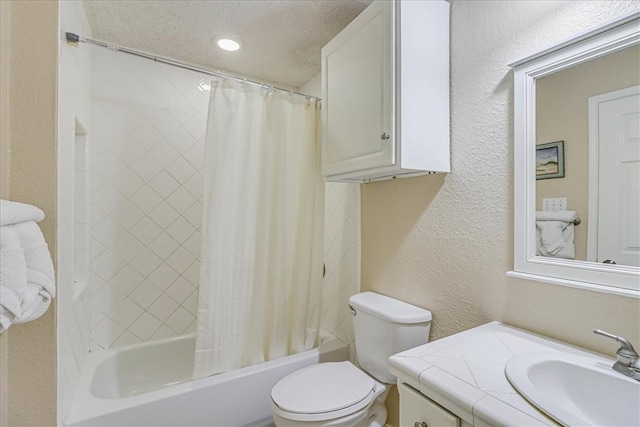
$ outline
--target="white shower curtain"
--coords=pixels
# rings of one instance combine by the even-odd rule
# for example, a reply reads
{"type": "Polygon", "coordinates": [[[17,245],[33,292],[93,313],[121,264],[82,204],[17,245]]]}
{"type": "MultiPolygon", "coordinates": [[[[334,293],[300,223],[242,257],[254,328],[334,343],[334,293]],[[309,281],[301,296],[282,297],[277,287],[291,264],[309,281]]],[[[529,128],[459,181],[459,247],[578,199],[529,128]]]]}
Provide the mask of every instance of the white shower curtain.
{"type": "Polygon", "coordinates": [[[270,91],[255,85],[225,80],[212,81],[207,127],[205,157],[203,237],[194,377],[198,378],[243,367],[307,350],[316,344],[320,313],[322,269],[324,187],[320,174],[318,141],[319,105],[316,101],[279,91],[270,91]]]}

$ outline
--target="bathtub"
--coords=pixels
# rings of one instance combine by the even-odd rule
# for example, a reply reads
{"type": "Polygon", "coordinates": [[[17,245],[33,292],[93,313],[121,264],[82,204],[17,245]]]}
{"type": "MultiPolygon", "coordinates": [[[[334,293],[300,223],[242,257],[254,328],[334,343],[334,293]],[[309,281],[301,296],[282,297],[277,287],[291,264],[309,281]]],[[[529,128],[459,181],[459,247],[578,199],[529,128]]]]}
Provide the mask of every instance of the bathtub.
{"type": "Polygon", "coordinates": [[[196,335],[191,335],[133,345],[116,349],[109,349],[93,354],[86,363],[69,416],[65,422],[65,426],[222,426],[271,425],[270,391],[277,381],[297,369],[324,361],[342,361],[348,359],[348,347],[332,336],[324,333],[319,347],[302,353],[198,380],[191,380],[196,335]]]}

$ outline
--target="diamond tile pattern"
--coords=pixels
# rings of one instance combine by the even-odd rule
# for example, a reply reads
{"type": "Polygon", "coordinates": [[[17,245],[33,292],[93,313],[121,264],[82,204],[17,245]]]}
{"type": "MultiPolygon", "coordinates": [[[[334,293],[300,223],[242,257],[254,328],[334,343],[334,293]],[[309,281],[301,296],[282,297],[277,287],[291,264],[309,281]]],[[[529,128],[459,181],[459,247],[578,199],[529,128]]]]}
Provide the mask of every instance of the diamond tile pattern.
{"type": "Polygon", "coordinates": [[[179,217],[179,213],[173,208],[165,201],[163,201],[154,209],[149,213],[149,217],[158,225],[164,229],[165,229],[179,217]]]}
{"type": "Polygon", "coordinates": [[[323,284],[322,299],[321,328],[331,333],[349,346],[351,361],[355,361],[354,341],[352,317],[348,307],[348,298],[360,291],[360,189],[359,184],[325,183],[325,216],[324,239],[324,255],[326,271],[323,284]]]}
{"type": "Polygon", "coordinates": [[[90,149],[91,215],[91,268],[93,277],[91,303],[93,323],[91,327],[92,349],[114,347],[188,333],[194,330],[197,308],[202,210],[202,192],[204,141],[208,95],[200,91],[197,83],[209,77],[195,73],[181,73],[164,64],[151,64],[142,59],[96,49],[93,54],[93,104],[94,122],[90,149]]]}

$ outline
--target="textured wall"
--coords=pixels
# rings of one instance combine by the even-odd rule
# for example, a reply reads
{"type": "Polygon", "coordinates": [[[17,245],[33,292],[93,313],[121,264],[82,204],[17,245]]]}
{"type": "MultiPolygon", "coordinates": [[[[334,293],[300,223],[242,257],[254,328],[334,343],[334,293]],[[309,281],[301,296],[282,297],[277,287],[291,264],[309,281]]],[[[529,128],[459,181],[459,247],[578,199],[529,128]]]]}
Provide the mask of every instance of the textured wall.
{"type": "Polygon", "coordinates": [[[616,345],[593,336],[591,330],[597,326],[625,336],[640,344],[640,300],[509,278],[504,274],[513,267],[513,88],[513,77],[507,63],[639,7],[639,2],[545,2],[453,1],[451,21],[451,145],[452,173],[372,184],[362,186],[362,289],[371,289],[430,309],[434,315],[432,339],[437,339],[492,320],[500,320],[572,343],[612,354],[616,345]]]}
{"type": "MultiPolygon", "coordinates": [[[[513,268],[513,75],[507,64],[640,6],[639,2],[457,1],[453,0],[451,11],[451,147],[452,170],[450,174],[396,180],[362,186],[362,288],[379,292],[430,309],[434,316],[431,339],[438,339],[495,319],[539,333],[612,355],[617,347],[609,341],[594,336],[590,331],[597,327],[628,337],[635,343],[640,343],[640,300],[506,277],[505,273],[513,268]]],[[[397,425],[397,402],[393,393],[387,400],[390,424],[397,425]]]]}
{"type": "Polygon", "coordinates": [[[87,1],[87,8],[95,33],[96,38],[122,44],[148,52],[163,52],[165,56],[219,70],[225,70],[257,80],[299,86],[320,69],[320,48],[367,6],[371,0],[325,1],[193,1],[186,4],[182,1],[129,1],[117,2],[87,1]],[[211,40],[214,35],[232,34],[244,43],[242,51],[235,54],[220,51],[211,40]],[[180,37],[173,37],[171,33],[162,31],[165,27],[181,32],[180,37]],[[137,20],[137,16],[146,16],[145,20],[137,20]]]}
{"type": "MultiPolygon", "coordinates": [[[[56,159],[57,155],[56,136],[56,78],[58,1],[32,2],[17,1],[10,4],[9,33],[9,110],[8,114],[10,149],[10,180],[9,197],[15,200],[37,205],[45,211],[46,217],[40,225],[55,263],[56,247],[56,159]]],[[[55,299],[49,309],[41,318],[29,323],[14,325],[4,334],[8,334],[8,343],[4,342],[8,351],[8,406],[7,423],[11,426],[34,425],[41,426],[56,424],[56,364],[55,299]]],[[[3,98],[8,94],[3,90],[3,98]]]]}

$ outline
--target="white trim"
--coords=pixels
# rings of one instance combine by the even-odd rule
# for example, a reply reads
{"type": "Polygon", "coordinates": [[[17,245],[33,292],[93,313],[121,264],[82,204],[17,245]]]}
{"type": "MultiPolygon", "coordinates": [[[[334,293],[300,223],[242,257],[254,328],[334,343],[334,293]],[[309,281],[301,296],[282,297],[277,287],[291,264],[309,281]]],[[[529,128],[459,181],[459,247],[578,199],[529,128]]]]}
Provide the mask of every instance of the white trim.
{"type": "Polygon", "coordinates": [[[535,79],[640,43],[640,12],[635,12],[616,21],[595,29],[514,63],[514,147],[514,270],[508,276],[525,278],[621,295],[640,296],[640,268],[615,265],[607,265],[584,261],[566,260],[536,256],[535,227],[535,100],[535,79]]]}
{"type": "Polygon", "coordinates": [[[554,284],[572,288],[582,289],[597,292],[635,298],[640,298],[640,292],[603,285],[598,285],[584,282],[568,280],[547,276],[531,274],[514,271],[508,271],[506,274],[507,276],[521,279],[554,284]]]}
{"type": "Polygon", "coordinates": [[[635,11],[618,18],[608,23],[578,34],[567,39],[553,46],[514,61],[508,64],[510,68],[515,68],[519,66],[532,61],[546,55],[557,51],[565,47],[578,43],[591,37],[596,36],[604,32],[632,21],[637,20],[640,16],[640,11],[635,11]]]}
{"type": "Polygon", "coordinates": [[[599,116],[598,112],[599,104],[596,100],[597,97],[590,97],[588,107],[589,156],[588,169],[588,207],[587,254],[587,261],[597,262],[598,221],[599,209],[598,205],[599,201],[599,152],[598,148],[599,144],[599,116]]]}

